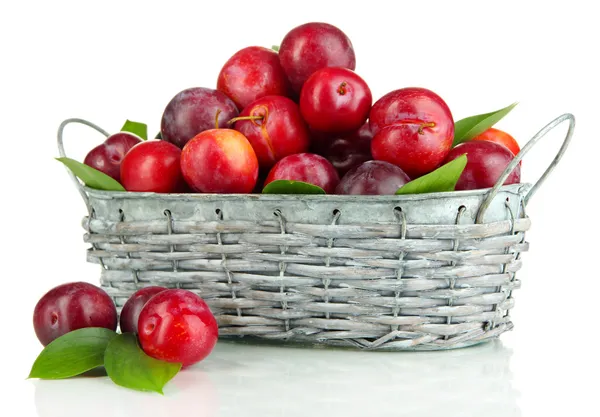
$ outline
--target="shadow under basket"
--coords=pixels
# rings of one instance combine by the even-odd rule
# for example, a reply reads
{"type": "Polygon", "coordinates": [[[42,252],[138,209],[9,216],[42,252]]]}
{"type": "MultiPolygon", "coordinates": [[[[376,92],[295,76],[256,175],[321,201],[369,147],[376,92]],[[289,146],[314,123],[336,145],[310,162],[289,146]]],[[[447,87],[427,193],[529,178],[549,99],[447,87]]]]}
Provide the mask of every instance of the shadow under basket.
{"type": "MultiPolygon", "coordinates": [[[[101,266],[100,283],[120,308],[132,293],[144,286],[157,285],[194,291],[208,303],[218,322],[220,338],[258,338],[285,343],[343,346],[369,350],[437,350],[463,347],[490,340],[513,328],[509,313],[514,304],[513,291],[521,286],[515,274],[521,268],[521,253],[529,249],[524,236],[531,225],[525,211],[527,203],[564,154],[573,134],[574,116],[565,113],[546,126],[524,146],[492,189],[397,196],[166,194],[100,191],[85,187],[69,172],[85,201],[89,212],[83,220],[85,242],[91,244],[86,259],[101,266]],[[567,120],[570,126],[559,153],[536,184],[501,185],[523,157],[549,130],[567,120]]],[[[60,125],[58,136],[60,155],[65,156],[62,140],[64,128],[71,123],[83,123],[108,136],[106,131],[82,119],[68,119],[60,125]]]]}

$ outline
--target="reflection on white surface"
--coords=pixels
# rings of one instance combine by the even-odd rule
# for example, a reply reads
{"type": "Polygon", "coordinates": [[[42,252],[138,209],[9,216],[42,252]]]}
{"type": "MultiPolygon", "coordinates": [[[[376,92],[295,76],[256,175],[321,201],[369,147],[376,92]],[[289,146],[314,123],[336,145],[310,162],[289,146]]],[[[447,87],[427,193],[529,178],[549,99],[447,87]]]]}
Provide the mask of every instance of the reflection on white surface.
{"type": "Polygon", "coordinates": [[[39,417],[145,416],[174,416],[184,412],[188,415],[205,417],[228,416],[359,416],[372,415],[514,417],[521,415],[516,404],[517,397],[509,367],[511,352],[499,340],[474,347],[444,352],[360,352],[343,350],[279,347],[220,342],[211,356],[202,363],[180,373],[165,389],[165,396],[135,392],[114,386],[107,378],[85,378],[63,381],[37,381],[35,399],[39,417]]]}

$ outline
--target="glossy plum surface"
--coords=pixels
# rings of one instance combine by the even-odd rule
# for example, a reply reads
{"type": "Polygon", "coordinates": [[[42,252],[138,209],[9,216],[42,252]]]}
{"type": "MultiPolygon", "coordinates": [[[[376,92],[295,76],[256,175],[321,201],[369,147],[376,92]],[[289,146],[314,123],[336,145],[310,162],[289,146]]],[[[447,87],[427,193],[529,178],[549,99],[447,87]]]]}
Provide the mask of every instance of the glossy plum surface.
{"type": "Polygon", "coordinates": [[[218,340],[218,329],[216,320],[206,303],[197,295],[188,290],[176,289],[169,289],[153,296],[144,306],[140,314],[138,322],[138,335],[141,346],[145,353],[154,358],[165,361],[181,363],[186,367],[202,360],[210,354],[218,340]]]}
{"type": "Polygon", "coordinates": [[[148,140],[137,145],[130,150],[125,157],[121,165],[121,182],[126,191],[165,193],[170,193],[181,192],[184,188],[183,180],[180,167],[180,161],[181,149],[171,143],[161,140],[148,140]]]}
{"type": "Polygon", "coordinates": [[[224,126],[228,120],[238,115],[238,110],[234,102],[222,92],[213,89],[198,87],[183,90],[173,97],[164,110],[161,122],[161,131],[162,139],[172,143],[181,148],[192,138],[203,131],[215,128],[217,112],[220,112],[218,117],[219,125],[224,126]]]}
{"type": "Polygon", "coordinates": [[[317,71],[307,80],[302,89],[300,97],[300,110],[303,117],[312,129],[327,133],[349,133],[358,129],[366,122],[372,103],[372,94],[366,82],[359,76],[351,70],[338,67],[328,67],[317,71]]]}
{"type": "Polygon", "coordinates": [[[128,151],[134,146],[142,141],[142,139],[132,134],[125,132],[120,132],[110,136],[101,144],[92,149],[86,156],[84,160],[84,164],[88,165],[108,175],[120,183],[120,168],[122,160],[128,151]]]}
{"type": "Polygon", "coordinates": [[[339,184],[336,188],[336,194],[357,195],[393,195],[402,186],[411,180],[402,169],[392,164],[382,161],[368,161],[348,172],[341,180],[339,184]]]}
{"type": "Polygon", "coordinates": [[[300,113],[298,105],[289,98],[281,96],[266,96],[251,103],[240,113],[240,117],[260,117],[260,119],[250,120],[240,120],[235,123],[234,128],[245,136],[251,144],[256,154],[261,169],[269,169],[278,161],[288,155],[309,151],[310,139],[308,128],[300,113]]]}
{"type": "Polygon", "coordinates": [[[101,327],[113,330],[117,329],[117,311],[114,303],[108,294],[100,288],[85,282],[73,282],[60,285],[50,290],[39,300],[34,309],[33,322],[35,332],[41,343],[45,346],[57,338],[71,331],[83,328],[94,327],[101,327]]]}
{"type": "Polygon", "coordinates": [[[128,332],[137,333],[138,331],[137,327],[138,323],[139,315],[143,307],[151,297],[165,290],[168,288],[157,286],[148,286],[140,289],[133,293],[123,306],[120,315],[119,321],[120,329],[122,333],[128,332]]]}
{"type": "Polygon", "coordinates": [[[298,26],[287,33],[280,45],[279,56],[281,64],[294,90],[299,93],[306,80],[317,70],[327,67],[342,67],[354,70],[356,66],[356,60],[353,46],[347,35],[338,28],[326,23],[312,22],[298,26]]]}
{"type": "Polygon", "coordinates": [[[372,154],[375,159],[389,162],[400,167],[413,179],[430,172],[437,168],[447,156],[451,148],[454,136],[454,123],[452,115],[447,105],[440,96],[430,90],[416,87],[410,87],[393,91],[380,98],[372,107],[369,118],[369,123],[374,135],[372,142],[372,154]]]}
{"type": "Polygon", "coordinates": [[[236,52],[223,66],[218,76],[217,89],[232,99],[240,111],[252,102],[264,96],[277,95],[287,96],[291,93],[289,83],[280,62],[278,54],[273,50],[257,46],[251,46],[236,52]]]}
{"type": "Polygon", "coordinates": [[[251,193],[257,182],[259,168],[257,156],[247,138],[241,133],[232,129],[212,129],[201,133],[188,142],[182,151],[181,160],[181,168],[184,179],[194,191],[206,193],[251,193]]]}
{"type": "MultiPolygon", "coordinates": [[[[504,146],[488,141],[470,141],[454,147],[447,158],[447,162],[451,161],[464,154],[467,154],[467,164],[463,172],[456,185],[456,190],[467,190],[488,188],[493,187],[500,177],[503,172],[514,157],[511,151],[504,146]]],[[[520,182],[520,165],[517,165],[505,181],[504,185],[514,184],[520,182]]]]}
{"type": "Polygon", "coordinates": [[[330,162],[322,156],[309,153],[302,153],[288,156],[280,160],[270,171],[265,181],[265,186],[269,183],[276,180],[292,180],[306,182],[321,187],[326,193],[330,194],[334,192],[335,188],[339,182],[339,176],[336,170],[330,162]]]}

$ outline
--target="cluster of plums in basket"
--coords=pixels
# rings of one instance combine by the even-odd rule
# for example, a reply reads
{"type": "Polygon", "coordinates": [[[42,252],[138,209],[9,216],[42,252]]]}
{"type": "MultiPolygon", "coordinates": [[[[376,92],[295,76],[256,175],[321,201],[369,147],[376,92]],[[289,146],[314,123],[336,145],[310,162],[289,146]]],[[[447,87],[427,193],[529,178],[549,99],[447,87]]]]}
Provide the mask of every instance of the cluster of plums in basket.
{"type": "MultiPolygon", "coordinates": [[[[147,141],[125,132],[113,135],[87,155],[84,162],[119,181],[127,191],[170,193],[185,192],[216,193],[244,193],[261,192],[266,185],[275,180],[301,181],[321,187],[327,194],[393,194],[407,182],[431,172],[445,163],[467,153],[468,162],[456,186],[457,190],[489,188],[494,185],[519,149],[518,143],[506,132],[491,128],[473,139],[453,147],[455,121],[446,102],[432,90],[416,87],[402,88],[389,92],[374,102],[369,85],[355,72],[356,60],[351,40],[339,28],[325,23],[307,23],[291,30],[284,38],[278,50],[252,46],[239,50],[224,64],[217,78],[216,89],[196,87],[178,92],[167,105],[162,116],[160,138],[147,141]]],[[[518,165],[504,184],[520,182],[520,170],[518,165]]]]}
{"type": "Polygon", "coordinates": [[[34,330],[40,342],[46,346],[56,339],[72,331],[84,328],[98,327],[116,331],[118,324],[122,333],[137,333],[139,345],[147,355],[163,361],[180,363],[185,367],[200,361],[210,354],[218,340],[218,328],[216,320],[206,303],[195,293],[182,289],[169,289],[158,286],[144,287],[133,293],[123,306],[120,317],[111,298],[103,289],[85,282],[73,282],[60,285],[47,292],[36,304],[33,317],[34,330]]]}

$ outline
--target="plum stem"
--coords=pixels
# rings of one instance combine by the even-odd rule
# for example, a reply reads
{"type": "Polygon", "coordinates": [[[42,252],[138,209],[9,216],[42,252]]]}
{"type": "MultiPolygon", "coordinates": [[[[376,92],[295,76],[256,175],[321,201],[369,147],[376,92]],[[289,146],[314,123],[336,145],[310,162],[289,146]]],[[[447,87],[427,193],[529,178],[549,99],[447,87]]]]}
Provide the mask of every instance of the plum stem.
{"type": "Polygon", "coordinates": [[[248,120],[254,121],[257,120],[264,120],[264,116],[240,116],[238,117],[232,118],[232,119],[228,121],[228,125],[231,125],[237,122],[237,121],[248,120]]]}
{"type": "Polygon", "coordinates": [[[347,91],[346,88],[347,84],[345,81],[341,83],[337,91],[339,95],[345,95],[347,91]]]}
{"type": "Polygon", "coordinates": [[[217,109],[215,119],[215,128],[218,129],[219,129],[219,116],[221,112],[221,110],[219,109],[217,109]]]}
{"type": "Polygon", "coordinates": [[[433,122],[428,122],[430,123],[423,123],[419,126],[418,133],[419,134],[424,134],[423,129],[425,128],[434,127],[437,125],[433,122]]]}

